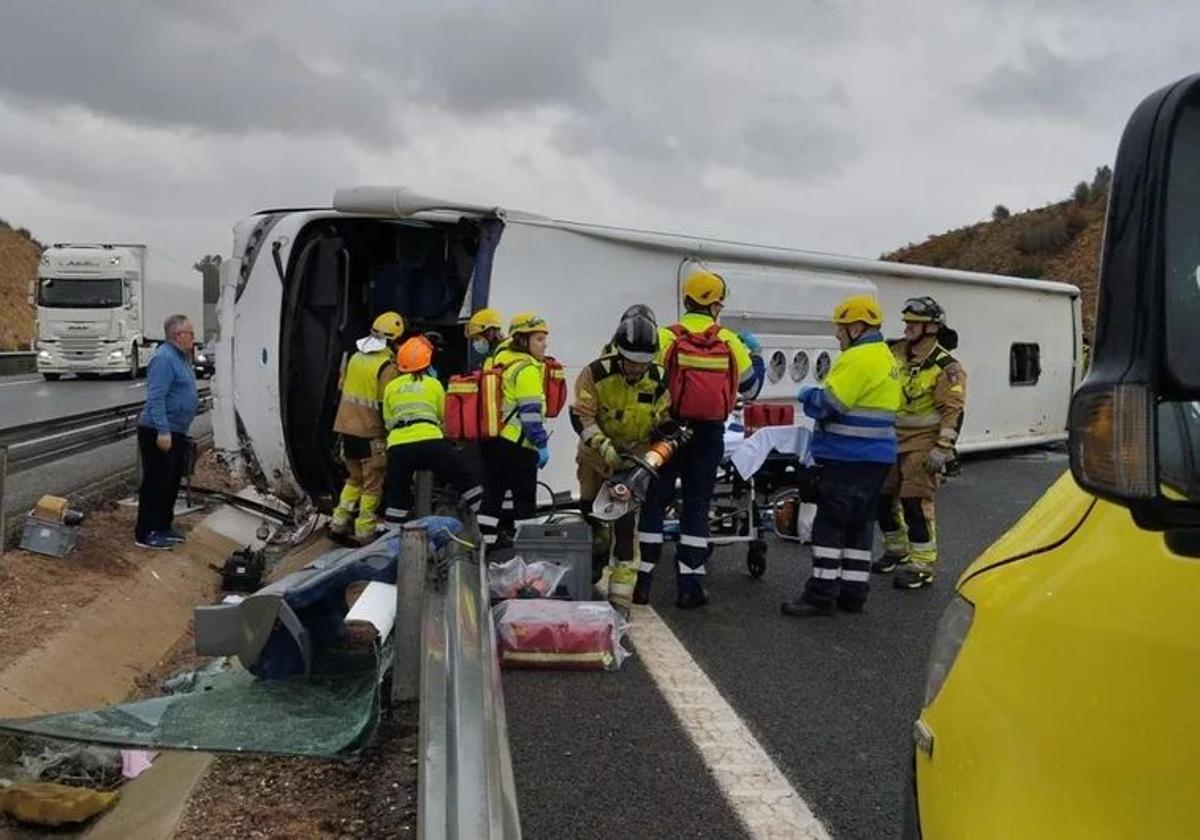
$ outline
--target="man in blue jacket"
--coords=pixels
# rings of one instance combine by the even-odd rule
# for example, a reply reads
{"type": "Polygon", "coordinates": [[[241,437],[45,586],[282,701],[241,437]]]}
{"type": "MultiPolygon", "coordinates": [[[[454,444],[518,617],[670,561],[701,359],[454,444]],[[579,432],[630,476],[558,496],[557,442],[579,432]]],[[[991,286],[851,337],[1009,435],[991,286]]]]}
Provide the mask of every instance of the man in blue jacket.
{"type": "Polygon", "coordinates": [[[138,424],[138,440],[142,465],[142,477],[134,542],[138,547],[163,550],[183,541],[184,537],[172,528],[175,503],[186,468],[191,445],[188,433],[198,408],[198,395],[191,356],[194,340],[194,327],[185,315],[171,315],[163,324],[167,341],[156,349],[148,364],[146,402],[138,424]]]}

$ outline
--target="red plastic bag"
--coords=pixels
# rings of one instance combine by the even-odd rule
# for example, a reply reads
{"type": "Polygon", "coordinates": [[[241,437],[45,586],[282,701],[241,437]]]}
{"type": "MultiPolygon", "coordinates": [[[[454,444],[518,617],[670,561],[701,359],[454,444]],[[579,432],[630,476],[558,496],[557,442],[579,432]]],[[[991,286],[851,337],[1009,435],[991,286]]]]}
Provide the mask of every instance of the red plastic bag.
{"type": "Polygon", "coordinates": [[[794,425],[795,421],[794,405],[790,404],[766,403],[746,403],[743,409],[743,424],[746,437],[750,437],[758,429],[769,426],[785,426],[794,425]]]}
{"type": "Polygon", "coordinates": [[[628,627],[627,621],[609,603],[536,599],[503,601],[492,610],[497,633],[498,655],[502,667],[511,668],[578,670],[617,670],[629,654],[622,647],[620,642],[628,627]]]}

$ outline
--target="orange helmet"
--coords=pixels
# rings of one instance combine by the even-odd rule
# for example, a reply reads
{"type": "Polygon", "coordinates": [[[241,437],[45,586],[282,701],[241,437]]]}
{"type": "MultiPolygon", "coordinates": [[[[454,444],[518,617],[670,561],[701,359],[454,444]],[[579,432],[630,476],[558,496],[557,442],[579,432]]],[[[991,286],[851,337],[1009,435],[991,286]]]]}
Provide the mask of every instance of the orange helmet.
{"type": "Polygon", "coordinates": [[[396,356],[396,363],[399,370],[404,373],[414,373],[427,369],[432,364],[433,354],[433,345],[425,336],[421,335],[409,339],[400,346],[396,356]]]}

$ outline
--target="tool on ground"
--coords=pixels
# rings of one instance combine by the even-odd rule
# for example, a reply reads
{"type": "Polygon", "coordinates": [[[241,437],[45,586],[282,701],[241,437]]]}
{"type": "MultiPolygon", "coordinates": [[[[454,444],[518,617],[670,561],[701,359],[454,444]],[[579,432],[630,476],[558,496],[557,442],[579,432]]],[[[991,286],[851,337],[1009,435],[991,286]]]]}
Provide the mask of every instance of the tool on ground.
{"type": "Polygon", "coordinates": [[[20,544],[20,548],[36,553],[57,557],[63,557],[72,550],[76,543],[78,527],[84,519],[83,513],[69,509],[67,499],[55,496],[45,495],[40,498],[33,509],[27,514],[20,544]]]}
{"type": "Polygon", "coordinates": [[[232,592],[254,592],[261,586],[265,570],[265,562],[262,550],[254,551],[249,545],[232,553],[226,560],[222,572],[222,590],[232,592]]]}
{"type": "Polygon", "coordinates": [[[691,430],[684,424],[670,422],[660,426],[658,439],[643,456],[626,453],[626,458],[634,463],[633,468],[616,474],[601,487],[592,508],[592,516],[605,521],[615,521],[644,502],[651,483],[658,475],[659,471],[692,436],[691,430]]]}

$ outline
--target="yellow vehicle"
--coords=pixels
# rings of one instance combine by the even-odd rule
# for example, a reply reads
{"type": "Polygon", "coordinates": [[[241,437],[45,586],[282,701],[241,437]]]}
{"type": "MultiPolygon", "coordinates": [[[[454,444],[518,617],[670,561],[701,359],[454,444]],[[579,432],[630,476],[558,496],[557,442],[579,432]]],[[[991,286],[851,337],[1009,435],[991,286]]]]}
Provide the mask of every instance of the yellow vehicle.
{"type": "Polygon", "coordinates": [[[1071,468],[1019,522],[966,570],[936,632],[923,708],[914,727],[914,778],[903,829],[905,838],[1179,838],[1200,834],[1200,78],[1193,75],[1146,98],[1129,120],[1118,151],[1107,214],[1096,337],[1091,369],[1071,401],[1069,445],[1071,468]]]}

